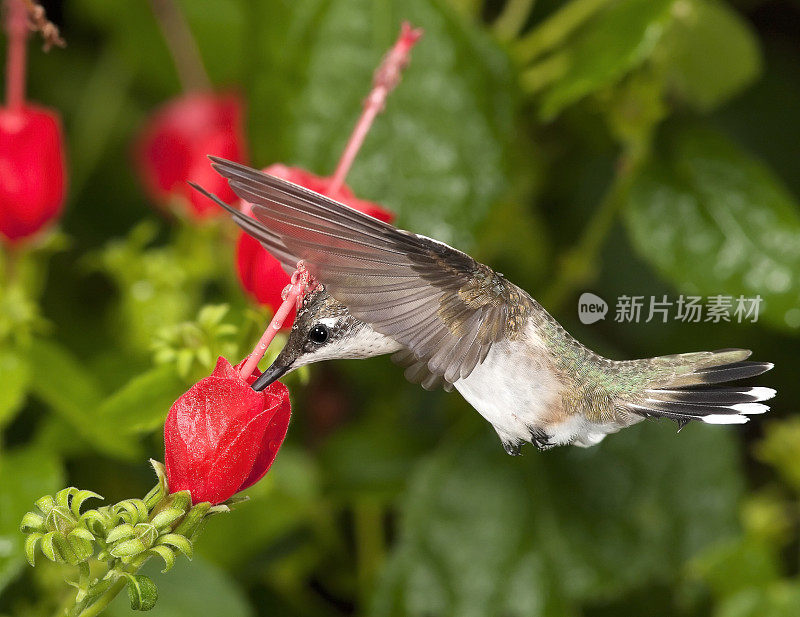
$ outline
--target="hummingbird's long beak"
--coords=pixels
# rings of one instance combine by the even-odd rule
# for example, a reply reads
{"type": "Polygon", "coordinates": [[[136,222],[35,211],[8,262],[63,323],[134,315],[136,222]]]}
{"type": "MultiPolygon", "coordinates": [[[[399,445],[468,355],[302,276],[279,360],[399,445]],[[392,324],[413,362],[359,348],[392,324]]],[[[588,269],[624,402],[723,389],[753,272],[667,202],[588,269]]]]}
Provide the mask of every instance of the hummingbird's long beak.
{"type": "Polygon", "coordinates": [[[260,391],[264,389],[272,383],[277,380],[289,370],[290,365],[279,364],[279,357],[261,375],[253,384],[252,387],[255,391],[260,391]]]}

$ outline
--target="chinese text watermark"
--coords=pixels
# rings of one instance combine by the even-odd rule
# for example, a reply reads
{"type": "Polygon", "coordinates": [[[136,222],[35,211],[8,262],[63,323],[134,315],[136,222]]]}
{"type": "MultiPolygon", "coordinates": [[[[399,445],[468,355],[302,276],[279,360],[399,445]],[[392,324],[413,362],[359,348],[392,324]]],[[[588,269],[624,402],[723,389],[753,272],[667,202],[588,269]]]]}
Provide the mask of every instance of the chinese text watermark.
{"type": "MultiPolygon", "coordinates": [[[[757,323],[762,299],[760,295],[753,297],[722,295],[699,296],[682,294],[671,299],[667,295],[657,296],[621,295],[616,299],[614,321],[620,323],[666,323],[670,321],[678,321],[686,323],[757,323]]],[[[587,292],[580,296],[578,303],[578,313],[580,321],[585,324],[591,324],[605,318],[608,311],[608,304],[597,295],[587,292]]]]}

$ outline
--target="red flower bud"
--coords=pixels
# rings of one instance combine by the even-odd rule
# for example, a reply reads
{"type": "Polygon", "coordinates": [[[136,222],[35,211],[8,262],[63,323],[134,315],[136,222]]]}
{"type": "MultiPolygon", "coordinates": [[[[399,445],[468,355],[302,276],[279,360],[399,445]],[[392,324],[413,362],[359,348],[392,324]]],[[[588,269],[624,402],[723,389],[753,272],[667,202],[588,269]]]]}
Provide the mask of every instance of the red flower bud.
{"type": "Polygon", "coordinates": [[[394,214],[375,203],[357,198],[352,191],[346,184],[342,184],[338,189],[331,191],[332,178],[318,176],[300,168],[287,166],[280,164],[274,164],[263,170],[269,174],[287,180],[293,183],[321,194],[361,212],[385,222],[392,223],[395,218],[394,214]]]}
{"type": "MultiPolygon", "coordinates": [[[[255,239],[243,233],[238,240],[236,250],[237,269],[242,286],[258,303],[269,306],[274,313],[282,303],[281,293],[291,279],[283,270],[279,261],[265,250],[255,239]]],[[[335,191],[330,192],[331,178],[317,176],[300,168],[290,167],[280,164],[274,164],[264,169],[266,173],[279,177],[324,195],[380,220],[390,223],[394,220],[394,214],[375,203],[357,198],[345,184],[335,191]]],[[[284,328],[290,328],[293,322],[294,316],[290,316],[284,323],[284,328]]],[[[242,202],[242,209],[250,209],[249,205],[242,202]]]]}
{"type": "Polygon", "coordinates": [[[65,159],[61,123],[57,112],[43,108],[27,105],[18,109],[0,108],[0,233],[12,241],[27,237],[37,232],[61,212],[64,201],[66,186],[65,159]]]}
{"type": "MultiPolygon", "coordinates": [[[[270,307],[274,315],[282,302],[282,291],[290,282],[290,277],[283,269],[280,262],[261,246],[257,240],[245,233],[241,233],[236,246],[236,261],[239,278],[243,287],[258,303],[270,307]]],[[[283,328],[291,328],[295,317],[291,313],[284,322],[283,328]]]]}
{"type": "Polygon", "coordinates": [[[220,357],[212,374],[196,383],[172,405],[165,423],[165,459],[167,478],[170,492],[190,490],[193,503],[208,502],[218,504],[252,485],[264,476],[271,466],[287,432],[290,416],[289,392],[281,382],[274,382],[264,391],[256,392],[250,386],[260,373],[257,371],[246,381],[241,378],[237,367],[232,367],[226,359],[220,357]]]}
{"type": "Polygon", "coordinates": [[[223,213],[219,206],[187,185],[188,181],[196,182],[227,201],[232,201],[236,198],[226,181],[209,166],[207,155],[215,155],[235,161],[243,161],[246,156],[245,138],[243,132],[243,101],[234,94],[192,93],[173,100],[162,107],[150,118],[136,143],[135,152],[137,166],[143,182],[151,199],[160,206],[166,208],[178,207],[187,211],[194,218],[199,219],[223,213]]]}

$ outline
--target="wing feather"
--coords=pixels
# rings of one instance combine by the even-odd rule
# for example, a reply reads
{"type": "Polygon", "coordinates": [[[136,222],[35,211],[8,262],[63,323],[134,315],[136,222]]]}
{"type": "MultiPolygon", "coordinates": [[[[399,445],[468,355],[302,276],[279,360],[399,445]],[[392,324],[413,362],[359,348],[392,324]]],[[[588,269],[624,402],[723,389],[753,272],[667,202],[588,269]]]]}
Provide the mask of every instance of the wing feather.
{"type": "Polygon", "coordinates": [[[486,357],[493,344],[507,337],[516,336],[521,319],[507,319],[511,313],[509,302],[513,297],[515,316],[531,307],[530,298],[495,272],[465,254],[442,243],[394,227],[306,189],[239,164],[211,156],[215,169],[227,179],[237,196],[252,204],[254,219],[215,199],[245,231],[257,239],[290,270],[301,259],[333,297],[347,307],[353,315],[406,347],[401,363],[407,365],[406,376],[427,388],[443,382],[448,385],[469,375],[486,357]]]}

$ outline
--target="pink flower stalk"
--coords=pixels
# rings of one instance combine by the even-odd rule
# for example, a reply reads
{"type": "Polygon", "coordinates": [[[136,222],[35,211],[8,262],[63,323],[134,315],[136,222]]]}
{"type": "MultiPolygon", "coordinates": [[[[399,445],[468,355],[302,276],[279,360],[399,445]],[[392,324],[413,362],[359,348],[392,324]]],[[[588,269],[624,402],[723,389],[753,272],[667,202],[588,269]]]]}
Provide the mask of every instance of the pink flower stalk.
{"type": "MultiPolygon", "coordinates": [[[[399,83],[402,71],[408,64],[411,50],[422,35],[421,29],[413,29],[406,21],[402,26],[398,40],[385,56],[374,75],[372,89],[365,101],[362,113],[345,147],[333,175],[329,177],[318,176],[301,168],[291,167],[278,163],[263,169],[267,173],[282,178],[328,197],[375,218],[391,224],[394,220],[394,214],[376,203],[357,198],[353,192],[345,183],[345,179],[377,115],[383,110],[388,95],[399,83]]],[[[290,282],[279,261],[250,236],[242,233],[237,243],[237,273],[244,289],[260,303],[269,306],[274,312],[280,307],[282,290],[290,282]]],[[[242,202],[241,209],[249,214],[251,205],[242,202]]],[[[291,318],[284,322],[288,328],[293,323],[291,318]]]]}

